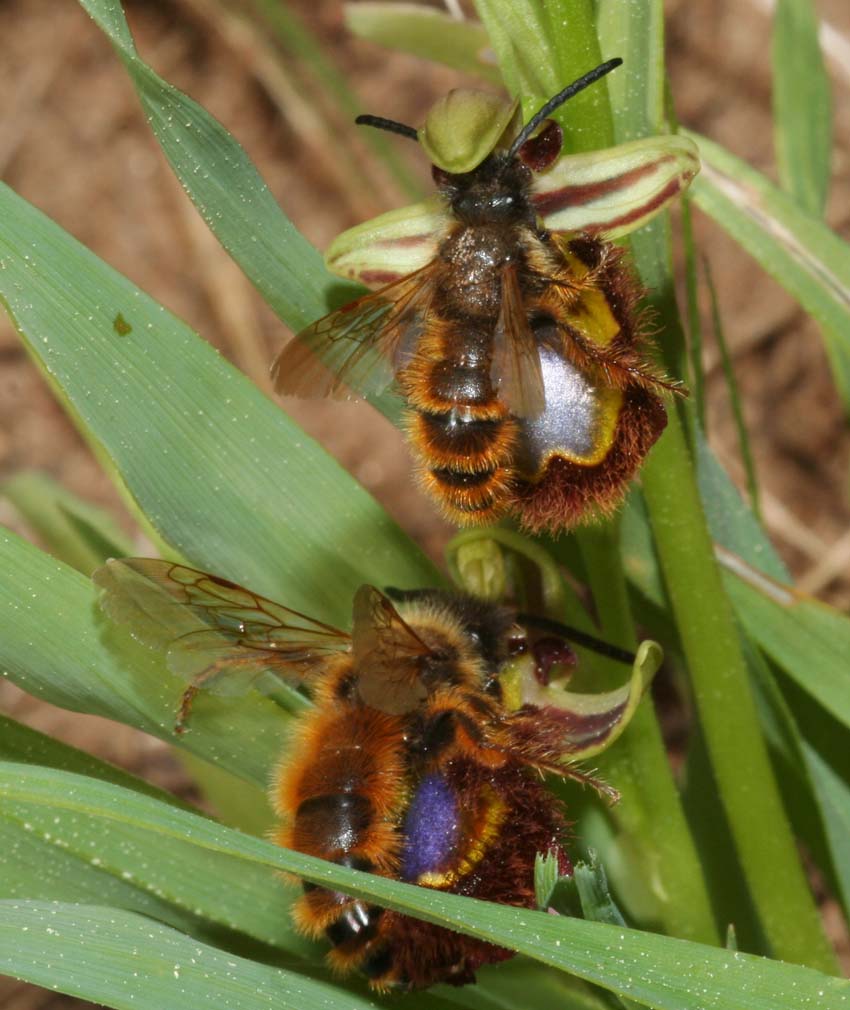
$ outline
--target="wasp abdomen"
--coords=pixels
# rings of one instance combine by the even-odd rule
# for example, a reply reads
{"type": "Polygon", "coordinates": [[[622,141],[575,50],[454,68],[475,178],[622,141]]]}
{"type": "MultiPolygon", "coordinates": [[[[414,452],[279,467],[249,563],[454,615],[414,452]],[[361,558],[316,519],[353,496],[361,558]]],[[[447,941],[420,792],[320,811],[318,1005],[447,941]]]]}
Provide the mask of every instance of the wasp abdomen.
{"type": "Polygon", "coordinates": [[[429,401],[443,402],[449,408],[460,405],[472,408],[489,405],[493,398],[492,384],[488,371],[479,364],[458,364],[451,361],[443,360],[435,363],[432,368],[430,378],[429,401]]]}
{"type": "MultiPolygon", "coordinates": [[[[302,721],[300,746],[295,747],[296,760],[282,768],[275,795],[277,806],[285,821],[277,840],[285,846],[359,870],[393,875],[398,866],[401,843],[398,825],[405,771],[402,720],[356,703],[339,703],[338,688],[350,675],[350,659],[324,685],[328,699],[333,699],[332,709],[319,707],[302,721]]],[[[304,882],[304,893],[292,910],[298,926],[315,937],[324,934],[335,947],[330,959],[340,968],[356,966],[371,970],[382,960],[385,944],[381,937],[382,909],[322,886],[304,882]]]]}
{"type": "Polygon", "coordinates": [[[508,254],[501,241],[491,248],[495,237],[487,230],[465,227],[453,231],[440,250],[446,273],[436,281],[438,295],[431,303],[427,325],[411,362],[398,374],[399,383],[414,413],[409,420],[408,429],[423,465],[421,477],[427,489],[437,497],[450,519],[464,524],[492,521],[505,510],[513,475],[511,464],[517,436],[517,424],[497,394],[493,379],[493,338],[501,309],[501,275],[508,254]]]}
{"type": "Polygon", "coordinates": [[[512,480],[511,462],[517,435],[516,423],[493,398],[479,408],[471,407],[438,412],[420,410],[409,419],[410,436],[417,443],[426,469],[422,476],[426,487],[438,497],[449,516],[463,521],[491,521],[501,513],[506,491],[512,480]]]}
{"type": "Polygon", "coordinates": [[[374,815],[371,803],[367,797],[354,792],[324,794],[311,797],[301,802],[296,812],[293,834],[293,845],[300,850],[302,844],[314,844],[320,839],[321,856],[335,860],[339,855],[350,853],[363,834],[368,830],[374,815]]]}
{"type": "Polygon", "coordinates": [[[445,353],[447,349],[444,341],[441,347],[433,347],[433,358],[418,368],[411,368],[404,378],[410,404],[415,410],[409,421],[409,434],[417,446],[425,469],[422,477],[428,489],[438,496],[449,516],[469,523],[471,515],[482,521],[494,520],[511,478],[509,469],[517,436],[516,423],[494,394],[487,359],[459,364],[445,353]]]}

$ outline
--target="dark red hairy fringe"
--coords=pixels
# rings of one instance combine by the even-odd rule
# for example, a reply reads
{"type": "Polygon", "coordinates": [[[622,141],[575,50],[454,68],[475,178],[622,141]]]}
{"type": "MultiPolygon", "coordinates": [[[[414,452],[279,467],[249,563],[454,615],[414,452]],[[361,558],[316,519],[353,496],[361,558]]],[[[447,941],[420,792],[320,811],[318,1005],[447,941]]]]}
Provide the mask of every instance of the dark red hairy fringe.
{"type": "Polygon", "coordinates": [[[534,533],[564,527],[564,517],[569,516],[575,522],[595,512],[601,517],[611,514],[621,502],[631,478],[667,423],[666,410],[658,397],[638,387],[626,392],[613,444],[606,458],[595,467],[586,467],[554,455],[546,467],[542,480],[535,484],[520,483],[515,490],[515,505],[522,528],[534,533]]]}
{"type": "MultiPolygon", "coordinates": [[[[571,866],[561,846],[567,827],[560,806],[527,768],[513,763],[494,772],[470,762],[455,762],[447,778],[463,805],[465,796],[476,796],[488,784],[508,807],[503,828],[490,843],[483,858],[473,871],[446,890],[451,892],[503,904],[527,908],[535,907],[534,880],[534,861],[537,852],[557,851],[564,872],[571,872],[571,866]]],[[[440,982],[461,985],[474,981],[475,971],[483,965],[505,960],[513,956],[513,951],[393,912],[386,912],[383,927],[394,951],[394,969],[416,989],[440,982]]]]}
{"type": "Polygon", "coordinates": [[[539,707],[527,704],[510,716],[510,732],[515,747],[529,762],[536,762],[544,768],[556,766],[564,760],[570,758],[570,750],[564,741],[578,736],[578,731],[595,739],[604,738],[615,728],[625,706],[625,701],[613,709],[591,715],[581,715],[552,706],[539,707]]]}
{"type": "MultiPolygon", "coordinates": [[[[667,419],[664,404],[657,396],[636,384],[626,390],[612,446],[604,459],[594,467],[584,466],[554,455],[537,483],[520,483],[514,490],[515,507],[522,527],[532,533],[562,529],[568,516],[570,525],[595,513],[601,518],[611,514],[621,502],[628,484],[648,451],[666,427],[667,419]]],[[[569,250],[592,269],[598,269],[597,285],[603,292],[621,331],[618,341],[626,351],[641,351],[646,345],[651,326],[652,312],[638,308],[645,291],[624,259],[625,250],[587,236],[569,241],[569,250]]]]}

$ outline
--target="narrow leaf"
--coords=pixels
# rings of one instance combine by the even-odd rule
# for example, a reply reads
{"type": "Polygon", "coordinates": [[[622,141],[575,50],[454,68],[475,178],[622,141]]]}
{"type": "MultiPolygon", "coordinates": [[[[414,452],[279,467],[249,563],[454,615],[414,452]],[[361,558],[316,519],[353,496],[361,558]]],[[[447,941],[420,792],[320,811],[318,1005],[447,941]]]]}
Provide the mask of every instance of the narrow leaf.
{"type": "Polygon", "coordinates": [[[429,61],[441,63],[461,72],[481,77],[497,85],[501,83],[501,77],[484,27],[478,22],[469,19],[459,20],[443,11],[417,3],[393,2],[370,2],[345,3],[343,9],[346,26],[354,35],[390,49],[408,53],[429,61]]]}
{"type": "Polygon", "coordinates": [[[70,813],[103,818],[105,824],[121,823],[241,860],[292,872],[309,880],[389,907],[517,950],[541,962],[576,975],[659,1010],[705,1010],[712,1007],[733,1010],[807,1010],[811,1005],[839,1009],[850,997],[850,983],[810,969],[601,923],[593,923],[496,905],[381,878],[285,850],[113,786],[52,770],[44,771],[14,764],[0,764],[0,796],[5,801],[48,805],[61,818],[70,813]]]}
{"type": "Polygon", "coordinates": [[[294,329],[301,328],[326,311],[329,286],[341,287],[325,270],[319,253],[294,227],[282,211],[241,146],[207,111],[162,79],[138,57],[120,4],[110,0],[80,0],[80,4],[110,39],[133,81],[152,127],[177,176],[213,232],[278,315],[294,329]]]}
{"type": "Polygon", "coordinates": [[[850,816],[850,732],[786,677],[777,678],[771,665],[759,652],[751,665],[766,712],[765,723],[771,745],[781,765],[787,799],[796,830],[843,905],[846,917],[850,909],[850,854],[846,842],[850,816]]]}
{"type": "Polygon", "coordinates": [[[727,344],[719,302],[711,270],[710,265],[706,260],[705,271],[710,300],[713,329],[720,354],[727,391],[731,405],[737,433],[740,452],[746,475],[748,492],[753,512],[756,518],[760,518],[759,493],[754,460],[751,450],[739,389],[731,356],[727,344]]]}
{"type": "Polygon", "coordinates": [[[373,1000],[331,982],[316,980],[299,972],[268,966],[215,948],[135,913],[92,905],[10,900],[0,901],[0,973],[121,1010],[175,1010],[179,1007],[213,1006],[225,1010],[372,1010],[377,1004],[373,1000]]]}
{"type": "Polygon", "coordinates": [[[18,762],[63,770],[113,783],[145,794],[164,802],[183,805],[176,797],[119,768],[0,714],[0,760],[18,762]]]}
{"type": "MultiPolygon", "coordinates": [[[[194,917],[244,934],[298,956],[320,961],[320,949],[296,933],[288,913],[294,890],[275,880],[271,869],[254,864],[238,866],[227,856],[212,852],[204,853],[202,867],[198,860],[198,852],[189,839],[156,836],[129,820],[106,822],[83,811],[67,811],[18,797],[8,797],[3,804],[3,820],[8,824],[18,824],[23,836],[38,837],[58,849],[64,858],[73,858],[78,864],[72,874],[94,868],[100,878],[113,877],[182,910],[191,910],[194,917]]],[[[121,801],[120,786],[111,786],[114,802],[121,801]]],[[[117,907],[128,907],[117,900],[117,907]]],[[[109,795],[109,786],[102,791],[109,795]]]]}
{"type": "Polygon", "coordinates": [[[654,0],[637,4],[623,3],[618,0],[596,0],[596,20],[602,52],[609,56],[619,56],[625,61],[620,73],[610,76],[608,84],[617,140],[623,142],[653,134],[660,129],[664,115],[664,16],[662,4],[654,0]]]}
{"type": "Polygon", "coordinates": [[[782,186],[802,208],[815,218],[823,215],[829,185],[832,138],[832,107],[830,85],[818,37],[819,23],[813,0],[778,0],[774,15],[772,45],[772,62],[774,141],[782,186]]]}
{"type": "Polygon", "coordinates": [[[0,494],[8,499],[33,532],[54,556],[87,575],[110,557],[130,552],[130,542],[109,514],[92,506],[69,492],[46,474],[31,471],[19,473],[0,487],[0,494]]]}
{"type": "Polygon", "coordinates": [[[790,586],[769,579],[730,553],[719,550],[720,562],[736,577],[727,579],[726,583],[739,615],[753,638],[775,662],[805,691],[813,696],[846,727],[850,728],[850,677],[847,665],[850,646],[850,618],[831,607],[801,593],[790,586]]]}
{"type": "MultiPolygon", "coordinates": [[[[0,899],[59,901],[105,904],[114,910],[122,909],[139,913],[149,919],[167,923],[190,935],[201,936],[207,927],[203,921],[190,912],[136,886],[133,882],[102,872],[91,855],[86,862],[54,845],[50,838],[43,837],[0,812],[0,899]]],[[[6,948],[0,943],[0,959],[6,948]]]]}
{"type": "Polygon", "coordinates": [[[762,175],[718,145],[703,137],[687,134],[698,142],[703,168],[692,187],[692,197],[697,206],[712,217],[782,285],[822,327],[835,379],[846,408],[850,410],[850,247],[821,222],[801,209],[792,198],[774,186],[762,175]]]}
{"type": "Polygon", "coordinates": [[[118,470],[137,505],[171,547],[202,569],[220,574],[311,615],[346,625],[354,593],[361,583],[423,586],[435,581],[434,569],[367,493],[347,473],[246,379],[189,329],[4,186],[0,192],[0,295],[27,345],[74,411],[79,423],[118,470]],[[132,326],[130,334],[118,335],[112,324],[118,310],[132,326]]]}
{"type": "MultiPolygon", "coordinates": [[[[603,61],[595,31],[593,6],[590,0],[551,0],[545,4],[535,0],[514,0],[509,4],[495,0],[476,0],[476,8],[496,52],[501,73],[509,92],[521,99],[524,119],[528,120],[540,105],[570,83],[603,61]]],[[[598,149],[612,144],[613,134],[610,107],[607,100],[607,81],[602,80],[573,98],[552,114],[564,130],[565,150],[574,152],[598,149]]],[[[605,59],[621,55],[613,52],[604,54],[605,59]]]]}
{"type": "MultiPolygon", "coordinates": [[[[168,673],[162,658],[133,642],[130,636],[108,628],[97,606],[92,582],[0,527],[0,627],[0,671],[27,692],[65,708],[113,718],[174,743],[173,725],[184,682],[168,673]]],[[[203,716],[179,741],[180,745],[265,789],[271,769],[280,756],[288,725],[280,708],[254,691],[245,698],[220,700],[209,696],[197,701],[203,716]]]]}

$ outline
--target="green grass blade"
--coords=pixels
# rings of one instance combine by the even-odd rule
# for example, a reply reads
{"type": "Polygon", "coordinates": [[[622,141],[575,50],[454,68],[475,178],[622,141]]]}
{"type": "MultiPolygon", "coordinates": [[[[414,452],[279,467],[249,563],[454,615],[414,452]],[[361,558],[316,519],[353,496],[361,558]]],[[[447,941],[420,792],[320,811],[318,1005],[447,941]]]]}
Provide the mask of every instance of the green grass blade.
{"type": "Polygon", "coordinates": [[[223,1010],[370,1010],[378,1005],[374,1000],[331,982],[316,980],[297,972],[272,967],[220,950],[132,912],[92,905],[0,900],[0,973],[121,1010],[175,1010],[208,1006],[223,1010]]]}
{"type": "MultiPolygon", "coordinates": [[[[758,905],[760,917],[775,954],[831,970],[835,963],[802,872],[759,730],[757,714],[749,693],[746,667],[739,647],[732,609],[725,597],[699,501],[696,475],[679,411],[670,410],[668,428],[645,462],[642,477],[653,533],[715,775],[749,885],[758,905]],[[750,770],[746,787],[738,773],[742,761],[750,770]],[[727,698],[721,706],[717,677],[722,677],[727,698]],[[767,867],[785,882],[783,889],[776,888],[767,867]],[[760,844],[759,833],[771,839],[769,847],[760,844]]],[[[661,341],[668,368],[675,374],[683,374],[684,339],[672,284],[669,225],[663,217],[633,236],[631,244],[641,278],[652,289],[649,301],[663,325],[661,341]]],[[[665,124],[658,112],[664,84],[660,54],[646,70],[655,79],[635,97],[634,119],[654,131],[663,130],[665,124]]],[[[656,20],[647,17],[643,30],[650,47],[661,22],[660,4],[655,4],[656,20]]]]}
{"type": "Polygon", "coordinates": [[[227,856],[211,852],[204,853],[202,865],[190,840],[157,836],[130,820],[107,823],[87,812],[61,814],[43,803],[10,797],[3,804],[3,819],[6,824],[17,824],[23,837],[30,832],[59,849],[63,857],[78,861],[73,875],[95,868],[101,878],[105,876],[132,883],[135,888],[179,909],[190,909],[194,916],[214,925],[239,932],[298,957],[320,962],[320,949],[296,933],[289,917],[289,905],[298,892],[276,880],[271,870],[256,864],[239,865],[227,856]]]}
{"type": "MultiPolygon", "coordinates": [[[[196,935],[203,933],[205,926],[197,916],[138,886],[136,882],[110,874],[88,852],[81,858],[57,846],[50,826],[36,832],[32,823],[21,824],[7,809],[0,811],[0,897],[62,901],[108,903],[111,907],[135,911],[196,935]]],[[[178,803],[173,797],[122,771],[0,715],[0,759],[44,765],[95,777],[144,793],[162,802],[178,803]]]]}
{"type": "MultiPolygon", "coordinates": [[[[713,501],[713,508],[706,510],[710,530],[723,571],[723,579],[735,607],[736,615],[748,634],[799,687],[818,701],[844,726],[850,728],[850,690],[847,685],[846,656],[850,654],[850,617],[798,591],[788,584],[788,575],[754,518],[716,461],[709,469],[706,449],[701,465],[701,492],[706,502],[713,501]]],[[[624,525],[624,557],[629,578],[654,603],[662,606],[664,599],[660,572],[653,544],[645,535],[642,523],[633,514],[640,509],[640,495],[634,494],[628,503],[624,525]]]]}
{"type": "MultiPolygon", "coordinates": [[[[723,580],[743,629],[789,679],[786,690],[795,689],[792,710],[796,719],[804,711],[814,711],[805,735],[786,762],[786,767],[807,766],[810,782],[807,788],[823,822],[828,849],[842,893],[846,893],[848,864],[843,827],[850,816],[850,766],[845,767],[844,755],[850,753],[848,692],[844,673],[850,640],[850,619],[837,611],[801,595],[786,584],[787,572],[731,482],[703,444],[700,465],[703,500],[713,503],[707,517],[723,563],[723,580]]],[[[665,597],[658,561],[643,524],[635,521],[634,513],[641,508],[640,494],[631,495],[624,519],[624,558],[631,583],[656,606],[663,608],[665,597]]],[[[772,722],[761,719],[775,751],[776,745],[772,722]]],[[[653,627],[652,632],[664,641],[665,635],[653,627]]],[[[714,860],[718,846],[708,855],[714,860]]]]}
{"type": "Polygon", "coordinates": [[[850,852],[845,842],[850,824],[850,738],[846,729],[786,677],[777,678],[771,665],[761,653],[753,649],[757,659],[751,665],[766,714],[765,719],[770,744],[781,767],[786,799],[796,831],[817,865],[825,875],[832,890],[842,903],[846,916],[850,907],[850,852]],[[782,679],[781,689],[776,679],[782,679]]]}
{"type": "Polygon", "coordinates": [[[686,275],[685,279],[686,287],[688,348],[689,365],[688,384],[694,407],[695,418],[703,432],[707,432],[705,385],[705,370],[702,357],[703,351],[703,336],[698,297],[698,280],[697,253],[694,239],[690,198],[686,197],[682,202],[682,233],[686,275]]]}
{"type": "Polygon", "coordinates": [[[689,736],[685,764],[681,772],[683,784],[683,802],[696,839],[705,875],[718,921],[724,937],[729,926],[733,925],[739,940],[739,950],[764,951],[764,938],[737,855],[726,814],[712,769],[703,734],[696,723],[689,736]]]}
{"type": "MultiPolygon", "coordinates": [[[[22,825],[5,806],[0,812],[0,897],[62,901],[107,903],[111,906],[137,912],[170,924],[187,932],[203,931],[203,925],[195,915],[138,886],[136,881],[110,874],[93,857],[91,850],[81,858],[58,845],[49,824],[37,831],[31,822],[22,825]]],[[[0,759],[55,768],[99,779],[147,795],[158,802],[182,806],[175,797],[121,770],[5,717],[0,716],[0,759]]]]}
{"type": "Polygon", "coordinates": [[[742,461],[745,469],[748,493],[752,509],[756,518],[760,520],[759,493],[754,460],[750,446],[749,438],[743,414],[743,409],[738,385],[733,364],[726,340],[719,302],[711,271],[710,264],[705,261],[705,272],[709,294],[714,335],[718,346],[728,394],[732,409],[742,461]]]}
{"type": "MultiPolygon", "coordinates": [[[[352,121],[363,111],[353,94],[350,83],[325,54],[320,43],[301,17],[287,6],[274,0],[248,0],[268,32],[286,55],[287,61],[298,60],[305,66],[319,84],[322,92],[352,121]]],[[[421,197],[421,187],[397,152],[394,142],[385,134],[375,130],[363,131],[363,141],[387,167],[401,189],[414,200],[421,197]]]]}
{"type": "Polygon", "coordinates": [[[188,934],[202,935],[206,924],[191,913],[136,887],[132,883],[99,871],[97,866],[87,865],[21,825],[0,812],[0,899],[59,901],[105,904],[115,910],[124,909],[173,926],[188,934]]]}
{"type": "Polygon", "coordinates": [[[265,789],[286,738],[287,720],[278,706],[255,692],[241,699],[198,698],[200,717],[190,731],[177,740],[172,733],[176,710],[185,683],[168,672],[162,657],[136,644],[128,635],[108,626],[97,608],[93,583],[0,527],[0,618],[0,671],[24,690],[61,707],[114,719],[179,745],[265,789]]]}
{"type": "Polygon", "coordinates": [[[152,128],[181,183],[220,242],[243,270],[278,316],[296,331],[327,311],[331,288],[337,305],[357,290],[327,273],[320,253],[290,224],[241,146],[209,113],[153,72],[137,55],[120,3],[109,0],[80,0],[81,5],[109,38],[133,80],[152,128]]]}
{"type": "Polygon", "coordinates": [[[163,802],[183,805],[176,797],[115,766],[0,714],[0,760],[50,767],[110,782],[125,788],[137,791],[163,802]]]}
{"type": "Polygon", "coordinates": [[[847,840],[850,829],[850,744],[846,728],[832,719],[796,685],[782,683],[789,707],[799,728],[802,754],[808,774],[813,784],[813,792],[822,820],[825,841],[831,861],[831,869],[836,893],[843,903],[845,919],[850,919],[850,851],[847,840]]]}
{"type": "Polygon", "coordinates": [[[131,543],[108,513],[92,506],[68,491],[46,474],[28,470],[16,475],[0,487],[0,495],[8,499],[31,530],[55,557],[88,575],[108,558],[131,554],[131,543]]]}
{"type": "MultiPolygon", "coordinates": [[[[137,912],[202,940],[209,939],[218,947],[231,944],[243,950],[250,946],[249,936],[259,937],[286,954],[287,959],[297,958],[315,972],[325,949],[293,933],[286,908],[293,895],[268,868],[240,864],[234,874],[235,862],[206,854],[199,863],[197,849],[132,828],[124,829],[125,844],[116,844],[121,832],[103,838],[103,821],[85,817],[75,820],[71,837],[57,831],[58,821],[48,805],[26,806],[25,823],[21,822],[22,807],[11,804],[0,809],[0,898],[10,898],[107,904],[112,909],[137,912]],[[246,928],[238,934],[232,931],[243,924],[246,928]]],[[[117,768],[0,715],[0,760],[38,764],[96,778],[146,795],[159,802],[184,807],[175,797],[117,768]]],[[[544,1010],[549,1004],[536,998],[534,980],[528,980],[523,1004],[509,1000],[499,1005],[506,1010],[544,1010]]],[[[424,999],[414,996],[405,1001],[414,1010],[450,1010],[451,1004],[432,996],[424,999]]],[[[258,948],[260,958],[269,958],[269,946],[258,948]]],[[[490,1002],[484,998],[473,1005],[489,1010],[490,1002]]],[[[354,982],[355,994],[366,986],[354,982]]],[[[459,997],[457,1004],[466,1005],[468,1001],[459,997]]],[[[386,1001],[377,996],[375,1006],[386,1001]]]]}
{"type": "Polygon", "coordinates": [[[809,772],[813,779],[816,796],[821,810],[839,896],[843,904],[845,919],[850,918],[850,855],[847,844],[848,833],[850,829],[850,791],[846,761],[842,761],[843,767],[836,768],[835,758],[841,759],[847,752],[847,739],[844,740],[844,752],[833,753],[821,750],[817,739],[811,741],[803,739],[803,747],[809,772]]]}
{"type": "Polygon", "coordinates": [[[501,74],[492,59],[489,40],[485,29],[480,23],[472,20],[458,20],[442,10],[406,2],[372,2],[345,3],[343,7],[346,26],[354,35],[395,51],[405,52],[423,59],[443,64],[464,73],[480,77],[496,85],[501,84],[501,74]]]}
{"type": "Polygon", "coordinates": [[[164,540],[196,566],[228,577],[289,606],[332,623],[348,624],[354,591],[362,582],[405,587],[430,584],[436,577],[431,565],[358,483],[247,380],[194,333],[7,188],[0,189],[0,295],[29,348],[97,446],[119,472],[139,508],[164,540]],[[133,330],[120,336],[112,325],[119,311],[133,330]]]}
{"type": "MultiPolygon", "coordinates": [[[[486,995],[493,1005],[503,1010],[530,1010],[529,997],[533,993],[542,1010],[551,1010],[554,1006],[568,1010],[612,1010],[613,996],[604,990],[552,969],[543,969],[540,964],[520,955],[495,969],[481,973],[474,991],[486,995]]],[[[469,1005],[477,1010],[478,1003],[470,1000],[469,1005]]],[[[470,990],[466,989],[461,991],[466,995],[470,990]]]]}
{"type": "Polygon", "coordinates": [[[698,433],[695,444],[700,495],[712,537],[715,541],[741,557],[764,574],[779,581],[790,582],[791,577],[760,523],[713,452],[704,435],[698,433]]]}
{"type": "Polygon", "coordinates": [[[772,45],[772,66],[774,142],[782,187],[813,217],[823,216],[829,186],[832,139],[832,107],[830,85],[818,37],[819,22],[815,7],[811,0],[778,0],[774,15],[772,45]]]}
{"type": "Polygon", "coordinates": [[[625,64],[609,77],[608,86],[614,121],[614,130],[618,142],[624,142],[652,134],[657,131],[664,118],[664,18],[662,5],[653,1],[636,4],[623,3],[618,0],[596,0],[596,21],[602,53],[608,58],[619,55],[625,64]]]}
{"type": "Polygon", "coordinates": [[[813,965],[825,970],[836,970],[834,956],[824,933],[793,839],[763,739],[736,628],[735,615],[713,556],[712,544],[699,500],[691,457],[678,416],[672,413],[667,431],[650,454],[643,471],[643,488],[650,511],[653,532],[689,671],[695,702],[714,772],[745,877],[774,956],[813,965]]]}
{"type": "MultiPolygon", "coordinates": [[[[738,616],[750,635],[803,690],[815,698],[845,726],[850,726],[850,697],[844,676],[846,649],[850,647],[850,618],[831,607],[800,593],[790,585],[790,575],[761,527],[704,440],[700,439],[698,446],[700,492],[713,538],[724,569],[724,578],[735,602],[738,616]]],[[[645,569],[654,563],[645,555],[633,570],[645,569]]]]}
{"type": "Polygon", "coordinates": [[[740,561],[735,555],[720,553],[725,568],[736,576],[726,580],[736,611],[753,638],[779,666],[847,728],[850,728],[850,687],[847,674],[847,657],[850,653],[850,618],[831,607],[796,591],[793,587],[769,579],[740,561]]]}
{"type": "Polygon", "coordinates": [[[694,203],[716,221],[780,283],[823,328],[824,337],[836,383],[846,408],[850,410],[850,246],[817,219],[803,211],[790,196],[771,184],[766,178],[717,144],[703,137],[683,131],[699,144],[703,167],[691,188],[694,203]]]}
{"type": "Polygon", "coordinates": [[[850,983],[805,968],[619,927],[491,904],[431,890],[351,870],[275,846],[112,785],[56,771],[0,763],[0,796],[4,801],[48,806],[59,820],[58,834],[64,818],[85,816],[101,818],[105,835],[118,823],[190,844],[207,853],[217,853],[261,866],[287,870],[312,881],[389,907],[517,950],[542,963],[576,975],[659,1010],[705,1010],[712,1007],[741,1010],[806,1010],[813,1005],[836,1010],[850,1000],[850,983]]]}
{"type": "MultiPolygon", "coordinates": [[[[595,27],[593,4],[588,0],[555,0],[547,4],[539,0],[513,0],[507,4],[499,0],[476,0],[475,6],[496,52],[502,76],[510,93],[521,98],[523,114],[526,120],[547,100],[572,81],[602,62],[595,27]]],[[[603,80],[576,96],[552,114],[564,131],[565,150],[572,152],[591,150],[607,146],[613,134],[610,106],[607,100],[607,81],[603,80]]],[[[606,59],[619,54],[604,53],[606,59]]]]}

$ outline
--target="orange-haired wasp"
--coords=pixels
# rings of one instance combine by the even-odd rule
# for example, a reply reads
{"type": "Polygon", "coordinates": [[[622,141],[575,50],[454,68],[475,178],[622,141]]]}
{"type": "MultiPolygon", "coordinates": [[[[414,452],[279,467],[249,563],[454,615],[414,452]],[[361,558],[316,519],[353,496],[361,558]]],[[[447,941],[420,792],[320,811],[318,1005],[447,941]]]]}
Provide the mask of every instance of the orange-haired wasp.
{"type": "Polygon", "coordinates": [[[339,275],[381,288],[329,314],[298,334],[278,356],[272,371],[278,392],[306,397],[372,395],[396,381],[408,407],[407,426],[421,480],[450,519],[463,525],[489,523],[509,512],[530,530],[559,530],[615,508],[628,482],[667,422],[659,392],[679,389],[648,361],[637,303],[641,292],[612,241],[645,223],[682,191],[700,168],[695,146],[688,139],[672,136],[639,140],[607,150],[561,157],[562,131],[547,118],[557,107],[622,63],[615,58],[584,75],[553,97],[517,132],[515,106],[483,92],[458,89],[436,104],[421,130],[378,117],[360,116],[357,121],[418,140],[431,159],[438,195],[429,201],[383,215],[343,233],[329,248],[325,262],[339,275]]]}
{"type": "MultiPolygon", "coordinates": [[[[261,597],[225,579],[167,561],[124,559],[110,561],[94,574],[105,613],[143,643],[166,652],[169,667],[189,682],[180,704],[176,731],[183,732],[194,699],[202,690],[229,696],[247,690],[260,675],[271,673],[308,687],[315,705],[298,717],[292,740],[274,775],[270,796],[281,821],[273,836],[281,845],[343,865],[436,889],[521,907],[535,907],[533,872],[536,853],[556,852],[565,870],[570,865],[564,850],[565,824],[560,806],[543,787],[541,772],[575,778],[611,796],[614,791],[574,766],[615,740],[628,721],[658,660],[636,657],[571,631],[570,638],[633,665],[632,679],[621,690],[583,696],[546,682],[553,670],[563,670],[575,660],[558,624],[522,617],[510,608],[458,593],[435,590],[394,592],[395,600],[368,584],[356,591],[350,634],[261,597]]],[[[441,982],[460,984],[473,980],[477,967],[511,957],[510,951],[306,882],[292,913],[300,931],[331,940],[330,963],[337,969],[360,969],[376,988],[418,988],[441,982]]]]}

